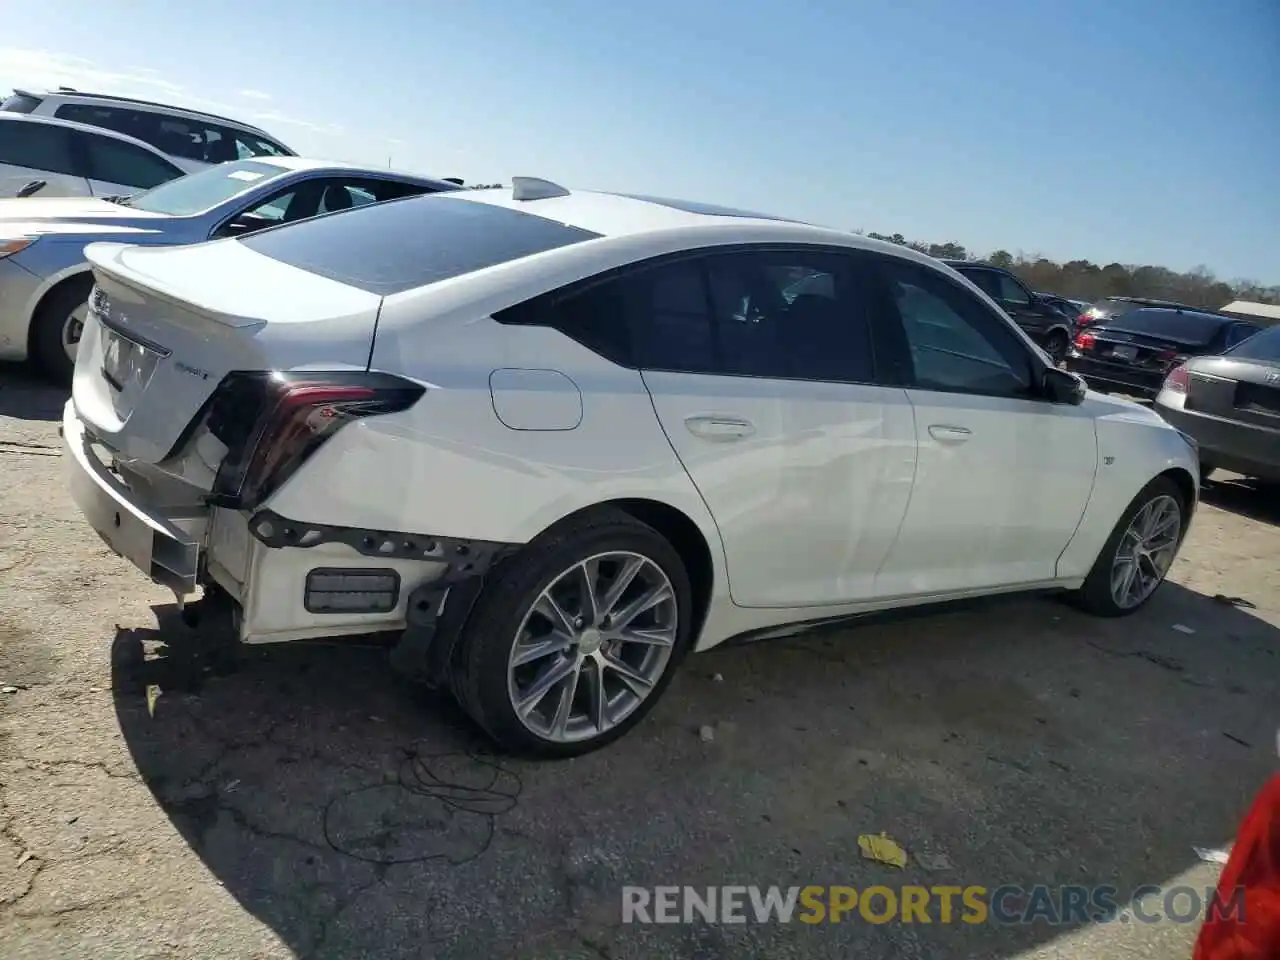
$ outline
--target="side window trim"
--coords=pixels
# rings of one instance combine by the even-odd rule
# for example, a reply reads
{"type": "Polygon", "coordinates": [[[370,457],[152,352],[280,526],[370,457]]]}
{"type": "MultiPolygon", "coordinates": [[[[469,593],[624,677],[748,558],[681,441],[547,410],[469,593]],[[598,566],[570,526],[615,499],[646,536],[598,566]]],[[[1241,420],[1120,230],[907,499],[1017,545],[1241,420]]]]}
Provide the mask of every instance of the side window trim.
{"type": "MultiPolygon", "coordinates": [[[[555,310],[559,304],[605,284],[640,276],[647,271],[691,260],[697,261],[711,324],[712,347],[718,365],[723,362],[706,260],[712,257],[735,254],[794,254],[814,256],[838,256],[846,261],[852,280],[870,292],[867,298],[860,298],[860,307],[868,332],[868,348],[871,352],[871,378],[867,380],[823,380],[814,378],[763,376],[717,370],[698,374],[746,379],[771,379],[803,382],[872,386],[898,386],[885,379],[878,353],[878,339],[874,329],[876,317],[870,301],[877,295],[876,280],[866,258],[866,252],[856,248],[837,245],[781,243],[745,243],[698,248],[663,254],[612,268],[543,293],[495,312],[494,319],[502,324],[556,327],[555,310]]],[[[621,340],[626,344],[625,353],[603,350],[595,345],[586,347],[611,362],[628,369],[687,374],[691,371],[639,364],[635,356],[630,324],[621,340]]]]}
{"type": "Polygon", "coordinates": [[[1043,364],[1021,339],[1013,322],[1001,314],[990,310],[983,301],[942,272],[904,257],[868,252],[867,257],[871,272],[875,274],[876,298],[885,316],[873,319],[873,331],[882,325],[891,328],[875,332],[875,343],[890,346],[893,351],[885,360],[896,364],[895,379],[898,386],[930,392],[977,396],[988,396],[1000,399],[1042,402],[1036,391],[1043,364]],[[896,262],[923,271],[936,282],[942,283],[960,295],[968,298],[992,328],[1001,332],[991,344],[1008,363],[1013,356],[1026,374],[1029,385],[1027,395],[1017,396],[1004,392],[921,384],[917,381],[909,354],[903,355],[901,351],[910,349],[904,324],[891,290],[891,281],[885,272],[886,265],[896,262]]]}

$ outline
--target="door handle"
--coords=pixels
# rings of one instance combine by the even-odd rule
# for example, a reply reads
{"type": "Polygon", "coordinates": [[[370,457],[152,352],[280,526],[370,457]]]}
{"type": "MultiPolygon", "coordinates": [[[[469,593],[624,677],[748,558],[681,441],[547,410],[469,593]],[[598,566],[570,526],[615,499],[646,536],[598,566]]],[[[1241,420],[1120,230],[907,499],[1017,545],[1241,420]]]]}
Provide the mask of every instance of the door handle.
{"type": "Polygon", "coordinates": [[[692,433],[704,439],[716,441],[728,441],[748,437],[755,432],[754,426],[747,420],[735,417],[708,415],[706,416],[690,416],[685,419],[686,428],[692,433]]]}
{"type": "Polygon", "coordinates": [[[929,433],[934,439],[944,442],[960,443],[969,439],[972,434],[967,427],[937,424],[929,427],[929,433]]]}

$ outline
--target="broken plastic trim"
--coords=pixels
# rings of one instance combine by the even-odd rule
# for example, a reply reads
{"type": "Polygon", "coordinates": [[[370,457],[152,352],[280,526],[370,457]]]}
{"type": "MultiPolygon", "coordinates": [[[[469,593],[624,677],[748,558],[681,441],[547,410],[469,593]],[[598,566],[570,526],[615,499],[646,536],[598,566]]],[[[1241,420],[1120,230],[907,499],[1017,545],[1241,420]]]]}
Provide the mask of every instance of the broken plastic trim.
{"type": "Polygon", "coordinates": [[[365,556],[386,559],[410,559],[449,564],[449,571],[433,583],[438,585],[485,573],[495,561],[518,548],[515,544],[415,534],[364,528],[353,528],[292,521],[268,509],[254,513],[249,522],[249,529],[253,537],[269,548],[309,548],[325,543],[344,543],[365,556]]]}

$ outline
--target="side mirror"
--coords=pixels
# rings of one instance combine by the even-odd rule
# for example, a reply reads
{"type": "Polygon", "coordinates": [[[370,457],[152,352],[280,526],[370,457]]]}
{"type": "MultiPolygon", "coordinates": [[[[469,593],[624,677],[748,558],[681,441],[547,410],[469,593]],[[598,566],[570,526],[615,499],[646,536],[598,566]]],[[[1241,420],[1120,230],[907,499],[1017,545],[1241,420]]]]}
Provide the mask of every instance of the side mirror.
{"type": "Polygon", "coordinates": [[[34,180],[27,183],[16,192],[15,198],[26,198],[38,192],[46,186],[47,182],[43,180],[34,180]]]}
{"type": "Polygon", "coordinates": [[[1082,404],[1087,394],[1087,384],[1082,378],[1075,374],[1053,367],[1047,367],[1043,373],[1042,385],[1044,394],[1049,401],[1054,403],[1076,405],[1082,404]]]}

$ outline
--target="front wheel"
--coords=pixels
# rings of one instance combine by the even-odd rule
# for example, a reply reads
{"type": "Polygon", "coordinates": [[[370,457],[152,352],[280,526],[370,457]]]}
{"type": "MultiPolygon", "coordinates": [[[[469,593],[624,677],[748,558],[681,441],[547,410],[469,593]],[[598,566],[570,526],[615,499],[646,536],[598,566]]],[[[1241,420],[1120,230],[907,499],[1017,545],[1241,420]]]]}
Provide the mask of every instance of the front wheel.
{"type": "Polygon", "coordinates": [[[93,286],[92,276],[85,275],[67,281],[50,292],[40,304],[34,317],[30,340],[34,359],[49,377],[60,385],[70,384],[88,307],[87,301],[93,286]]]}
{"type": "Polygon", "coordinates": [[[557,758],[584,754],[617,739],[638,723],[663,693],[689,642],[693,600],[688,575],[676,551],[657,531],[623,513],[602,509],[576,519],[534,541],[497,571],[497,580],[483,590],[461,636],[453,670],[453,691],[466,712],[504,748],[557,758]]]}
{"type": "Polygon", "coordinates": [[[1187,506],[1180,488],[1169,477],[1157,477],[1138,494],[1124,512],[1100,553],[1085,582],[1075,596],[1082,609],[1099,616],[1116,617],[1134,613],[1148,602],[1165,578],[1173,562],[1185,531],[1187,506]]]}

